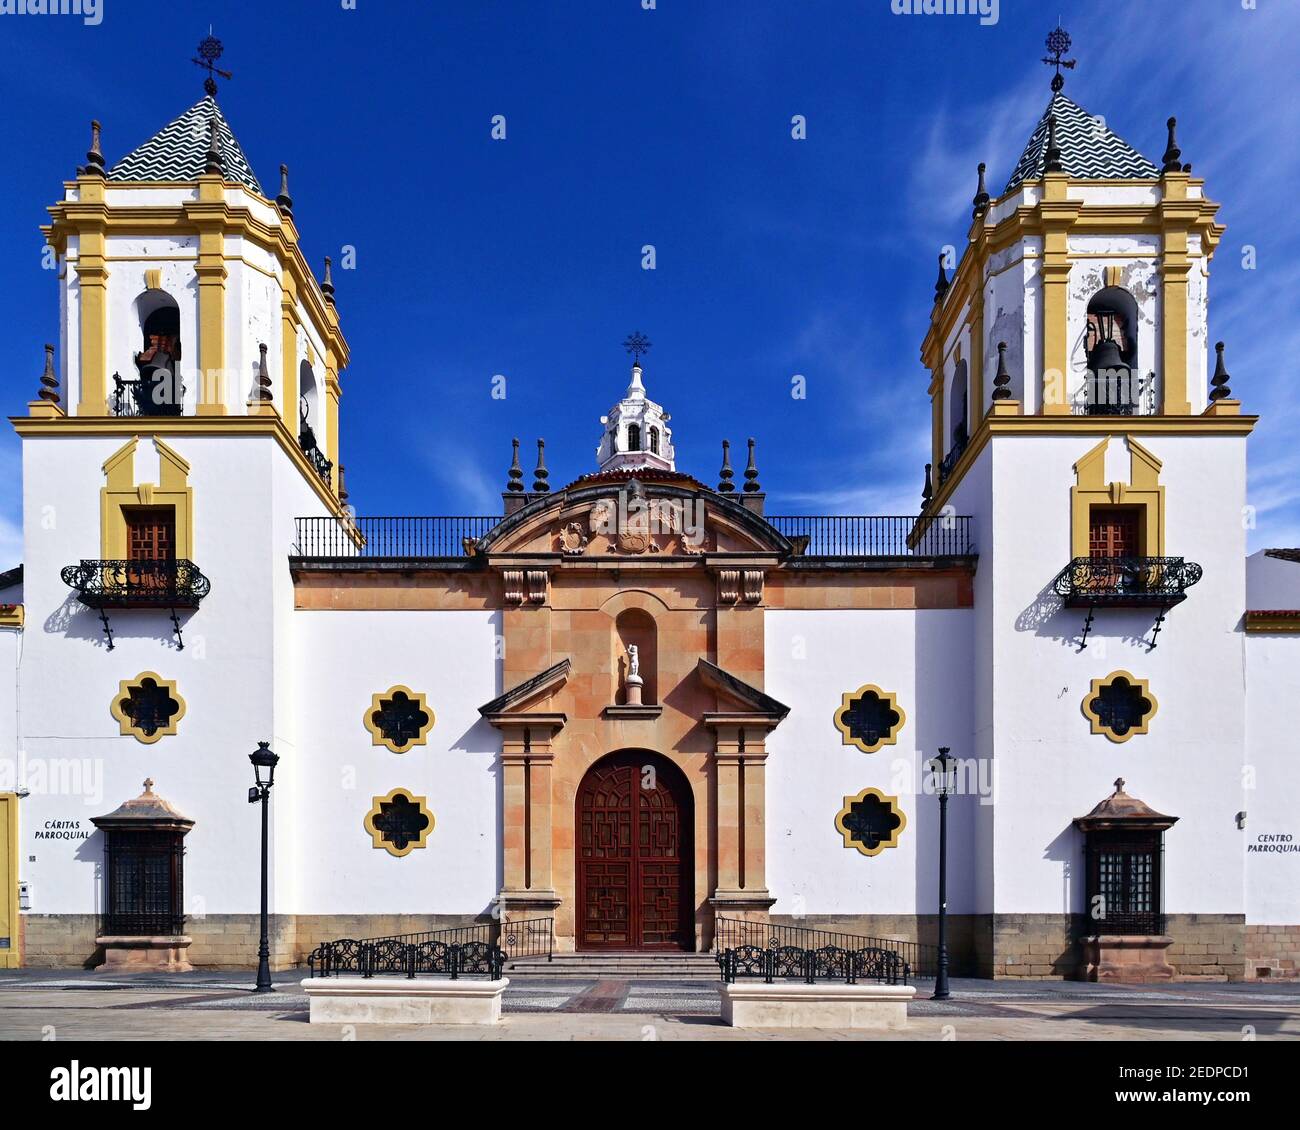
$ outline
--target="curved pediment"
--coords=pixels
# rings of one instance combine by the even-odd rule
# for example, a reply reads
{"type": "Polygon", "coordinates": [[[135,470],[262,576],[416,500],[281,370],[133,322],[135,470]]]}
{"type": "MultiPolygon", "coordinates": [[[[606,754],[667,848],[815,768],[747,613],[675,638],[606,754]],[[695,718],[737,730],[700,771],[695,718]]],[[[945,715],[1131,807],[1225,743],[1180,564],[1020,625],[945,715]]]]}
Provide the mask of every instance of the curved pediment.
{"type": "Polygon", "coordinates": [[[565,558],[652,557],[697,556],[714,553],[791,553],[790,542],[761,517],[737,501],[709,490],[689,476],[671,472],[615,472],[588,476],[553,494],[533,497],[526,505],[508,516],[476,544],[476,552],[498,554],[560,554],[565,558]]]}

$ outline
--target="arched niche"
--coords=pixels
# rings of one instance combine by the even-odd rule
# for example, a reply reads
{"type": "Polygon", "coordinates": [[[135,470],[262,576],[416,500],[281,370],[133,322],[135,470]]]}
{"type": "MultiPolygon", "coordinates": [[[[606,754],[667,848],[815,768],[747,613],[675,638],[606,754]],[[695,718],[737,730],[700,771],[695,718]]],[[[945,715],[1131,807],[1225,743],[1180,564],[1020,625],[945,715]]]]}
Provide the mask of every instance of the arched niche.
{"type": "Polygon", "coordinates": [[[956,362],[949,397],[949,439],[954,447],[964,442],[968,435],[968,413],[969,391],[968,365],[964,358],[956,362]]]}
{"type": "Polygon", "coordinates": [[[300,437],[306,446],[309,434],[312,441],[310,446],[315,446],[323,440],[320,409],[320,392],[311,364],[304,359],[300,364],[299,379],[299,423],[300,437]]]}
{"type": "Polygon", "coordinates": [[[629,672],[629,647],[634,645],[638,648],[639,674],[643,681],[642,704],[653,705],[659,702],[657,676],[657,626],[653,615],[643,608],[631,607],[618,612],[614,622],[613,645],[614,652],[612,668],[615,680],[616,704],[627,705],[626,678],[629,672]]]}
{"type": "Polygon", "coordinates": [[[1093,295],[1088,304],[1085,348],[1090,357],[1102,342],[1111,339],[1117,343],[1122,360],[1131,368],[1137,368],[1138,306],[1136,300],[1128,290],[1118,286],[1106,286],[1093,295]]]}

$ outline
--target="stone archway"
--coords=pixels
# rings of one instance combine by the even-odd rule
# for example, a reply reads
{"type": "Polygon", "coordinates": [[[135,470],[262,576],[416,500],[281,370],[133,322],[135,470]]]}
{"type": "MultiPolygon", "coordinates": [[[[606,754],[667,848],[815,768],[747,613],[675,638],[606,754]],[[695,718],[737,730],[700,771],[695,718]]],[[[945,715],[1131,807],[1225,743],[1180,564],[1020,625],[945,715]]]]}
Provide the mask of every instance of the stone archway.
{"type": "Polygon", "coordinates": [[[694,804],[689,782],[671,760],[646,750],[622,750],[596,761],[584,774],[575,796],[576,949],[581,950],[694,950],[694,804]]]}

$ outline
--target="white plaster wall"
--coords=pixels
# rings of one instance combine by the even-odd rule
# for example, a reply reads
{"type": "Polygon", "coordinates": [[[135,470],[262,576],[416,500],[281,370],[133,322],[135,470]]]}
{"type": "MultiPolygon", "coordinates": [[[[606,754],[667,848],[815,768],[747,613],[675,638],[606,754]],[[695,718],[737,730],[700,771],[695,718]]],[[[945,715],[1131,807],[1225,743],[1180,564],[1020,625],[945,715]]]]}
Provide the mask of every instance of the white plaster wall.
{"type": "MultiPolygon", "coordinates": [[[[971,755],[970,637],[972,616],[969,610],[886,610],[812,611],[774,610],[765,613],[765,688],[792,711],[769,738],[767,769],[767,875],[776,914],[887,914],[934,913],[937,909],[938,801],[930,792],[920,796],[922,763],[946,743],[957,756],[971,755]],[[844,694],[868,683],[896,693],[906,718],[898,743],[870,755],[844,743],[832,720],[844,694]],[[845,799],[868,786],[896,796],[907,820],[898,845],[871,858],[846,847],[834,821],[845,799]]],[[[973,912],[974,855],[971,845],[976,797],[958,797],[950,806],[949,893],[953,913],[973,912]]]]}
{"type": "Polygon", "coordinates": [[[1069,487],[1074,483],[1072,464],[1095,445],[1098,437],[1013,436],[992,438],[993,560],[987,559],[989,537],[983,533],[980,572],[992,567],[994,719],[999,811],[1011,816],[997,821],[995,837],[996,909],[1000,912],[1057,912],[1083,909],[1082,839],[1070,823],[1112,792],[1114,778],[1125,777],[1129,792],[1181,821],[1166,835],[1166,911],[1240,914],[1244,906],[1242,867],[1245,834],[1237,830],[1234,816],[1243,806],[1245,690],[1244,651],[1240,622],[1245,600],[1245,532],[1240,521],[1245,489],[1245,440],[1231,437],[1142,437],[1142,444],[1165,463],[1160,481],[1167,485],[1167,553],[1200,562],[1205,577],[1171,613],[1154,652],[1145,646],[1155,616],[1144,611],[1100,610],[1085,650],[1077,650],[1086,610],[1060,608],[1051,583],[1071,555],[1069,487]],[[1149,732],[1119,745],[1091,732],[1080,706],[1092,680],[1119,668],[1148,679],[1160,706],[1149,732]]]}
{"type": "Polygon", "coordinates": [[[198,823],[187,839],[186,900],[188,913],[254,912],[257,905],[258,824],[256,811],[245,800],[252,773],[247,757],[257,742],[275,733],[273,603],[283,597],[272,579],[284,571],[291,531],[272,525],[277,469],[286,459],[274,441],[266,437],[169,436],[160,428],[160,436],[190,463],[195,499],[195,560],[213,585],[198,611],[181,613],[186,648],[178,651],[166,611],[111,612],[116,647],[108,652],[97,616],[80,605],[58,576],[62,566],[99,556],[101,463],[122,446],[125,437],[30,437],[24,440],[24,592],[27,610],[19,705],[22,723],[16,772],[32,793],[22,804],[22,860],[36,912],[88,913],[100,908],[102,837],[78,842],[37,842],[32,835],[48,820],[77,820],[87,829],[90,819],[139,794],[145,776],[155,780],[157,791],[198,823]],[[148,746],[121,734],[108,709],[120,682],[145,670],[176,681],[188,708],[177,733],[148,746]]]}
{"type": "Polygon", "coordinates": [[[495,654],[501,614],[494,612],[425,612],[303,611],[295,613],[299,719],[296,780],[301,801],[296,828],[302,862],[295,910],[299,913],[381,913],[476,914],[488,909],[500,887],[499,734],[479,716],[477,708],[500,693],[500,664],[495,654]],[[426,744],[399,755],[374,744],[362,721],[372,696],[400,683],[425,694],[437,720],[426,744]],[[374,800],[398,786],[425,797],[436,822],[425,847],[400,858],[374,846],[362,823],[374,800]]]}
{"type": "MultiPolygon", "coordinates": [[[[1300,635],[1251,634],[1246,637],[1247,683],[1247,738],[1246,843],[1247,921],[1264,924],[1300,924],[1300,807],[1300,778],[1295,769],[1300,750],[1300,635]]],[[[1260,610],[1300,609],[1300,564],[1266,556],[1262,550],[1247,559],[1248,608],[1260,610]]]]}

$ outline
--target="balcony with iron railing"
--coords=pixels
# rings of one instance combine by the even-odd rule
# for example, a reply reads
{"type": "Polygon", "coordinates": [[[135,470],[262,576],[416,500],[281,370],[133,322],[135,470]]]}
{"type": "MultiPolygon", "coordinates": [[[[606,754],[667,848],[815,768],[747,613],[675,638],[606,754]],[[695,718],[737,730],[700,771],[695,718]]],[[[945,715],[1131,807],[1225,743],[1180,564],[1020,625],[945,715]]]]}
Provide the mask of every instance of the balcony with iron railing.
{"type": "Polygon", "coordinates": [[[182,415],[185,386],[179,377],[162,370],[155,370],[151,377],[123,378],[118,372],[113,374],[114,387],[111,399],[112,415],[119,417],[173,417],[182,415]]]}
{"type": "Polygon", "coordinates": [[[1202,567],[1181,557],[1134,557],[1079,557],[1072,560],[1055,578],[1054,589],[1067,606],[1169,607],[1186,599],[1186,590],[1202,578],[1202,567]]]}
{"type": "Polygon", "coordinates": [[[1156,378],[1154,373],[1141,374],[1124,367],[1114,369],[1088,370],[1082,387],[1071,402],[1071,413],[1075,415],[1096,416],[1148,416],[1157,414],[1156,391],[1156,378]]]}
{"type": "Polygon", "coordinates": [[[955,429],[953,437],[953,444],[948,452],[940,462],[938,480],[941,485],[950,475],[969,444],[969,436],[964,422],[955,429]]]}
{"type": "Polygon", "coordinates": [[[129,560],[83,559],[79,564],[66,567],[61,572],[62,581],[77,592],[79,601],[89,607],[118,609],[160,607],[175,608],[197,608],[210,591],[210,582],[192,561],[183,559],[129,560]]]}
{"type": "MultiPolygon", "coordinates": [[[[393,564],[434,560],[463,559],[471,556],[478,542],[504,519],[496,516],[377,516],[369,517],[298,517],[294,557],[303,561],[371,562],[393,564]]],[[[937,517],[923,523],[916,516],[894,515],[852,516],[767,516],[765,522],[792,544],[794,558],[853,560],[878,559],[914,560],[973,556],[975,552],[971,517],[958,515],[937,517]]]]}

